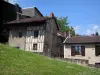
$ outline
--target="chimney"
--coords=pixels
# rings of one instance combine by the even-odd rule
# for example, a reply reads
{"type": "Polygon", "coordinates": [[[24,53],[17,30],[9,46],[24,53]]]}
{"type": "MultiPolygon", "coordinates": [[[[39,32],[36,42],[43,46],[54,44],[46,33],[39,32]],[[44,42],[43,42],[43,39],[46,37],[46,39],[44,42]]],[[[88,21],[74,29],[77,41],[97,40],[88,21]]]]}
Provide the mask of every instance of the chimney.
{"type": "Polygon", "coordinates": [[[66,38],[68,36],[68,32],[64,32],[64,37],[66,38]]]}
{"type": "Polygon", "coordinates": [[[68,38],[71,38],[71,33],[72,32],[68,31],[68,38]]]}
{"type": "Polygon", "coordinates": [[[54,17],[54,14],[52,13],[50,13],[50,17],[54,17]]]}

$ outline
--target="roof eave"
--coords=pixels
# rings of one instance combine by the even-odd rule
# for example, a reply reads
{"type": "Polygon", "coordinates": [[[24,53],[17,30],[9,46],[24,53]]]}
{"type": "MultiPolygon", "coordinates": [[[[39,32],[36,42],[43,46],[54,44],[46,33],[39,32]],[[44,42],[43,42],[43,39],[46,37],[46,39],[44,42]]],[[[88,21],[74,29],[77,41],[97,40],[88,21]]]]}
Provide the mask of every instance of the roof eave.
{"type": "Polygon", "coordinates": [[[66,43],[66,42],[63,44],[100,44],[100,42],[86,42],[74,43],[66,43]]]}

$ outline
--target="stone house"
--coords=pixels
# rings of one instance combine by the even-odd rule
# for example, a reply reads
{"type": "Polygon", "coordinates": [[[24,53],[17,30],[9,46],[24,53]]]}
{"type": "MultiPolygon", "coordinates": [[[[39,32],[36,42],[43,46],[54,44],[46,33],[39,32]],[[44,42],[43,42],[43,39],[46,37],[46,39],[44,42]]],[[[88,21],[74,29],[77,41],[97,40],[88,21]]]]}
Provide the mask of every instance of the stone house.
{"type": "Polygon", "coordinates": [[[21,7],[14,5],[8,2],[6,2],[7,0],[6,1],[2,1],[2,14],[3,18],[2,19],[3,21],[1,22],[5,23],[13,20],[16,20],[19,15],[16,13],[22,13],[21,7]],[[9,9],[10,9],[10,10],[9,11],[9,9]]]}
{"type": "Polygon", "coordinates": [[[91,65],[98,64],[100,65],[100,36],[76,36],[74,37],[70,37],[65,39],[64,44],[64,58],[66,58],[68,60],[72,61],[72,62],[84,65],[93,64],[91,65]]]}
{"type": "Polygon", "coordinates": [[[25,15],[23,14],[22,11],[21,7],[17,4],[13,4],[9,3],[9,0],[2,0],[1,3],[2,3],[2,7],[0,8],[2,8],[2,12],[1,17],[2,15],[2,21],[1,19],[2,23],[0,26],[0,42],[3,42],[4,43],[8,41],[8,37],[9,33],[8,35],[9,30],[7,25],[6,27],[5,24],[6,23],[10,21],[17,20],[23,18],[28,18],[31,16],[25,15]]]}
{"type": "MultiPolygon", "coordinates": [[[[57,34],[60,30],[59,29],[59,25],[58,25],[55,17],[53,13],[52,14],[51,12],[49,17],[43,17],[43,14],[42,16],[40,12],[35,6],[35,13],[34,11],[33,17],[32,15],[28,15],[32,17],[32,18],[25,18],[21,19],[8,22],[6,25],[8,25],[10,30],[9,34],[9,38],[8,42],[10,46],[15,47],[17,47],[26,51],[37,52],[41,54],[42,54],[53,57],[59,57],[57,56],[61,57],[59,56],[63,57],[63,43],[64,37],[62,36],[57,35],[57,34]],[[38,15],[39,16],[34,16],[35,15],[34,14],[38,15]]],[[[24,13],[25,15],[25,12],[24,13]]]]}
{"type": "Polygon", "coordinates": [[[14,5],[8,2],[8,0],[1,0],[2,5],[1,9],[2,7],[2,12],[1,17],[2,15],[2,21],[1,19],[2,24],[0,26],[0,42],[2,42],[3,43],[8,41],[8,34],[9,30],[8,30],[7,26],[3,25],[9,21],[16,20],[17,18],[17,12],[20,12],[21,14],[21,8],[14,5]]]}

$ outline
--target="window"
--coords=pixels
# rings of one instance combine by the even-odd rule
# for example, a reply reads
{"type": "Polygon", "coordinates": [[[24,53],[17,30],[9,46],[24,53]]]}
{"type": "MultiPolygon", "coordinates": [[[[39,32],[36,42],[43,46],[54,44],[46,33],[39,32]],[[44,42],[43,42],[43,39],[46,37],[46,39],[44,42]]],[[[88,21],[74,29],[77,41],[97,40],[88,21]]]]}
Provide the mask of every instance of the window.
{"type": "Polygon", "coordinates": [[[33,50],[37,50],[37,44],[33,44],[33,50]]]}
{"type": "Polygon", "coordinates": [[[38,31],[34,31],[34,36],[35,38],[38,37],[38,31]]]}
{"type": "Polygon", "coordinates": [[[77,55],[81,55],[81,46],[75,46],[75,54],[77,55]]]}
{"type": "Polygon", "coordinates": [[[22,36],[22,32],[19,32],[19,38],[23,37],[22,36]]]}
{"type": "Polygon", "coordinates": [[[72,56],[76,55],[80,55],[85,56],[85,46],[72,46],[71,49],[71,54],[72,56]]]}

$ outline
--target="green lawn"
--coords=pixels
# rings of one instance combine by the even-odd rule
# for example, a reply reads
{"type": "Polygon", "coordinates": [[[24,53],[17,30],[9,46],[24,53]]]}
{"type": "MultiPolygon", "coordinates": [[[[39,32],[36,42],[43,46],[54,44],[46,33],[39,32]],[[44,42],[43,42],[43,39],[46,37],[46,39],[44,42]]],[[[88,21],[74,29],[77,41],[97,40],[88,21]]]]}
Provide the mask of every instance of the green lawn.
{"type": "Polygon", "coordinates": [[[0,44],[0,75],[100,75],[100,69],[90,68],[77,65],[66,62],[64,62],[57,60],[42,56],[41,56],[38,54],[33,53],[29,52],[27,52],[14,48],[12,48],[6,45],[0,44]]]}

